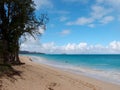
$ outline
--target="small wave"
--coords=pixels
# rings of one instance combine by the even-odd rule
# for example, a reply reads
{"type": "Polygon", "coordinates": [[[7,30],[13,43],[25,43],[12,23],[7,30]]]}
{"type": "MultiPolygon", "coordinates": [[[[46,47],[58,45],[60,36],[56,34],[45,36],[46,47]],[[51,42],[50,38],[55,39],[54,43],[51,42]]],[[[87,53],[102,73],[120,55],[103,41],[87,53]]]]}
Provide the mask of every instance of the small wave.
{"type": "MultiPolygon", "coordinates": [[[[111,70],[110,72],[110,70],[106,70],[102,69],[103,70],[100,69],[92,68],[85,66],[87,67],[79,66],[81,65],[77,66],[67,63],[62,63],[49,60],[46,59],[46,58],[34,56],[30,56],[32,60],[33,61],[39,63],[40,63],[54,67],[64,70],[70,72],[78,74],[80,74],[95,78],[101,80],[113,83],[120,85],[120,70],[116,70],[115,72],[115,70],[111,70]]],[[[107,66],[109,64],[95,64],[98,65],[104,66],[103,65],[107,66]]]]}

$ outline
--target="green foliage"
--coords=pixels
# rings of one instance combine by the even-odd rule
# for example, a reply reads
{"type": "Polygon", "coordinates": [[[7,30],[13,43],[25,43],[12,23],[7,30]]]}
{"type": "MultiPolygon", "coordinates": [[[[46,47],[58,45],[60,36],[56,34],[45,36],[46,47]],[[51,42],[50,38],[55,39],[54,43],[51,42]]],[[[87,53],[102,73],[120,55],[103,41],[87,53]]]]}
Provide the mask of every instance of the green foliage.
{"type": "MultiPolygon", "coordinates": [[[[41,14],[41,17],[38,19],[35,15],[35,5],[33,1],[34,0],[0,0],[0,40],[2,40],[3,41],[5,45],[3,50],[4,55],[7,54],[8,54],[7,60],[8,59],[10,58],[15,59],[13,60],[14,62],[16,57],[17,58],[18,58],[19,44],[19,40],[21,36],[26,36],[26,34],[29,34],[33,36],[37,34],[41,34],[38,30],[39,27],[43,27],[41,28],[45,29],[45,25],[48,20],[47,15],[45,14],[41,14]]],[[[10,59],[9,61],[11,61],[10,59]]]]}

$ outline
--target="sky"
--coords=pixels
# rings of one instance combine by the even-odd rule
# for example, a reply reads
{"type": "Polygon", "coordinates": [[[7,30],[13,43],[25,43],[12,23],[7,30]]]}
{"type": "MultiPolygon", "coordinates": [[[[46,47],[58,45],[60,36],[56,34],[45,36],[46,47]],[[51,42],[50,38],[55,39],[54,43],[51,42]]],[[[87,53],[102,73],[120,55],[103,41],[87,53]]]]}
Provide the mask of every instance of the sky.
{"type": "Polygon", "coordinates": [[[35,39],[29,36],[27,40],[21,44],[20,49],[23,50],[31,51],[40,52],[51,54],[101,54],[120,54],[120,9],[119,11],[120,5],[120,0],[34,0],[34,1],[36,5],[36,15],[39,16],[41,12],[42,13],[47,13],[49,18],[49,21],[46,26],[46,30],[44,31],[41,29],[39,29],[42,34],[43,35],[39,36],[35,39]]]}

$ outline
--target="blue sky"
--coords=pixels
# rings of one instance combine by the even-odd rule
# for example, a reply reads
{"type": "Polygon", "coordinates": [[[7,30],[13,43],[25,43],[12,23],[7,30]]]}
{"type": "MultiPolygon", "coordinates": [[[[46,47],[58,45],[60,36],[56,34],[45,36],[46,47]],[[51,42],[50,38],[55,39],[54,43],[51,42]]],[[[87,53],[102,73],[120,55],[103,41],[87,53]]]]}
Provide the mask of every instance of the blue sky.
{"type": "Polygon", "coordinates": [[[120,4],[120,0],[34,0],[36,5],[36,14],[38,15],[41,13],[47,13],[49,18],[49,23],[47,23],[47,29],[44,33],[41,29],[39,30],[43,33],[41,37],[38,37],[35,41],[33,38],[29,38],[29,40],[25,42],[21,45],[21,50],[26,50],[39,52],[52,53],[70,53],[68,54],[78,53],[120,53],[120,10],[119,12],[120,4]]]}

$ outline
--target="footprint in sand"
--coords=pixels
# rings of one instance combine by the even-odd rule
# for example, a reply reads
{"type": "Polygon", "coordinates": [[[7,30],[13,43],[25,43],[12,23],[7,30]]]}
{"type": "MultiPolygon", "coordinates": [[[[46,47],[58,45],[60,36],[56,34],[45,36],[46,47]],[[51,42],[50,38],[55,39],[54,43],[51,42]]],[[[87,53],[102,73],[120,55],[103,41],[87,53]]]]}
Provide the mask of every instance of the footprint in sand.
{"type": "Polygon", "coordinates": [[[58,86],[58,84],[54,82],[51,82],[53,83],[49,83],[47,86],[46,84],[47,90],[54,90],[54,87],[58,86]]]}

